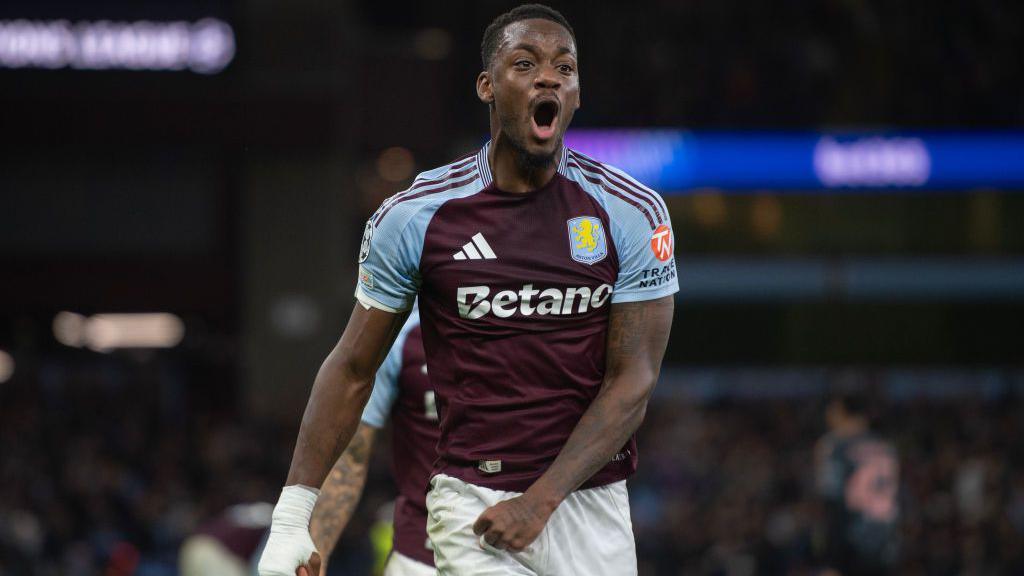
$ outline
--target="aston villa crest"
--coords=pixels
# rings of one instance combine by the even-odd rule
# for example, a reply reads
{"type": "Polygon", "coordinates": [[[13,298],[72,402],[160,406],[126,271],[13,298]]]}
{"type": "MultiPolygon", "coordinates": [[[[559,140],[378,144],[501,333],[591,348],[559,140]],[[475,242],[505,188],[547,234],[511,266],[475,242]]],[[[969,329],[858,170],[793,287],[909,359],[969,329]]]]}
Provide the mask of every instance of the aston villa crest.
{"type": "Polygon", "coordinates": [[[608,254],[607,248],[606,233],[603,223],[596,217],[585,216],[573,218],[567,221],[571,256],[573,260],[586,264],[591,265],[604,259],[608,254]]]}

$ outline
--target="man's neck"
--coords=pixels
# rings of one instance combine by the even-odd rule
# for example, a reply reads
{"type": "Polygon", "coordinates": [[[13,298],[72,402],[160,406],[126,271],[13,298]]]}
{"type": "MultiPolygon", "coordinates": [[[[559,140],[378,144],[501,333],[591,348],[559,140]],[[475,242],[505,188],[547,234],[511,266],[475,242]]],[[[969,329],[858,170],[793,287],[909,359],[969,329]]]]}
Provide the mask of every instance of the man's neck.
{"type": "Polygon", "coordinates": [[[544,167],[525,166],[522,157],[499,132],[492,139],[491,145],[488,151],[488,161],[490,165],[493,180],[497,188],[505,192],[523,193],[530,192],[544,186],[553,178],[557,168],[557,163],[554,159],[544,167]]]}

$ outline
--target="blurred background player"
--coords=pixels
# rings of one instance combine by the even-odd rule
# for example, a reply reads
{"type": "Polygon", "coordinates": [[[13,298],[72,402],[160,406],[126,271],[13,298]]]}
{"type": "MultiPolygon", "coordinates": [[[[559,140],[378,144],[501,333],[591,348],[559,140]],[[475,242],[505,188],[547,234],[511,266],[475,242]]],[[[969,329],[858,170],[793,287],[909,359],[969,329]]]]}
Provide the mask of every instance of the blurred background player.
{"type": "Polygon", "coordinates": [[[827,566],[844,575],[881,574],[890,572],[897,559],[899,544],[897,525],[899,518],[899,462],[897,453],[892,444],[871,432],[866,399],[862,394],[845,393],[836,396],[828,403],[825,414],[828,431],[816,447],[817,485],[825,507],[825,525],[818,541],[820,551],[827,566]]]}
{"type": "Polygon", "coordinates": [[[430,576],[435,574],[433,556],[426,533],[426,511],[425,496],[439,436],[438,417],[434,394],[429,384],[418,314],[414,309],[377,373],[374,388],[355,434],[323,485],[310,524],[310,533],[323,559],[321,574],[326,574],[329,557],[356,508],[366,480],[370,454],[375,438],[390,416],[392,473],[400,493],[394,504],[392,551],[384,571],[384,576],[430,576]]]}
{"type": "Polygon", "coordinates": [[[187,538],[180,549],[179,568],[181,576],[249,576],[254,574],[262,543],[270,524],[273,505],[263,502],[233,505],[221,514],[202,524],[193,535],[187,538]]]}

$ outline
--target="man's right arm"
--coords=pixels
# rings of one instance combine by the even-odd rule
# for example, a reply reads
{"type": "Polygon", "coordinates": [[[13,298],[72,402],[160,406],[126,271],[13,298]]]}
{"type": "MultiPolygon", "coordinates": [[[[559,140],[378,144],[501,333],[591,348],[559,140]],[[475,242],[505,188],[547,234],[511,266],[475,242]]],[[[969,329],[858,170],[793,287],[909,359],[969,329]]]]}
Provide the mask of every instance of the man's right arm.
{"type": "Polygon", "coordinates": [[[404,323],[408,313],[396,314],[356,304],[342,337],[320,368],[304,413],[286,485],[321,486],[329,471],[351,439],[359,422],[362,411],[372,391],[376,372],[404,323]]]}
{"type": "Polygon", "coordinates": [[[360,424],[350,443],[329,474],[322,487],[310,524],[310,533],[314,543],[322,558],[322,571],[326,572],[327,561],[359,502],[367,476],[368,464],[377,428],[364,423],[360,424]]]}
{"type": "Polygon", "coordinates": [[[260,576],[294,576],[298,567],[308,565],[314,575],[318,572],[320,560],[309,534],[308,525],[318,493],[329,471],[353,436],[373,387],[375,373],[405,321],[407,313],[396,314],[357,304],[340,340],[324,361],[316,377],[302,420],[286,484],[274,513],[270,536],[259,565],[260,576]]]}

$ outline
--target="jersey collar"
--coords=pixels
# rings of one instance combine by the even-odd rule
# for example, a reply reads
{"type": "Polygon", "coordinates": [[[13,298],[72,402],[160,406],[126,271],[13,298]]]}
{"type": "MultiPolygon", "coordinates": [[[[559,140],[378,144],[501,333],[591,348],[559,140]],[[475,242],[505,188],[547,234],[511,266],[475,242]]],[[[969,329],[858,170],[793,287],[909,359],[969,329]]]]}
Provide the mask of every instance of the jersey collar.
{"type": "MultiPolygon", "coordinates": [[[[479,174],[484,187],[488,186],[493,182],[488,160],[488,152],[492,142],[488,140],[478,153],[476,158],[479,174]]],[[[566,175],[568,156],[568,148],[563,144],[558,155],[559,160],[558,163],[557,172],[564,176],[566,175]]]]}
{"type": "Polygon", "coordinates": [[[486,187],[490,185],[492,181],[491,172],[488,159],[488,152],[492,142],[488,140],[478,153],[477,158],[478,170],[483,186],[486,187]]]}

